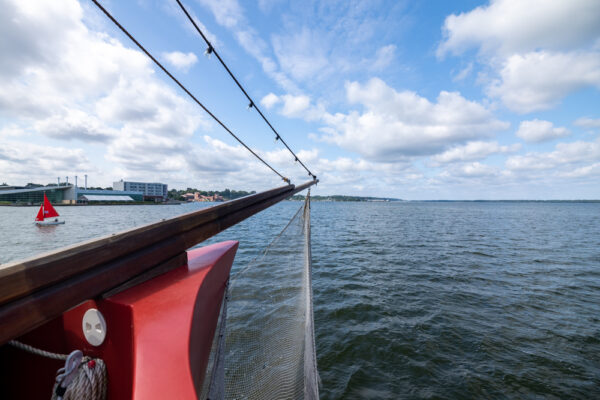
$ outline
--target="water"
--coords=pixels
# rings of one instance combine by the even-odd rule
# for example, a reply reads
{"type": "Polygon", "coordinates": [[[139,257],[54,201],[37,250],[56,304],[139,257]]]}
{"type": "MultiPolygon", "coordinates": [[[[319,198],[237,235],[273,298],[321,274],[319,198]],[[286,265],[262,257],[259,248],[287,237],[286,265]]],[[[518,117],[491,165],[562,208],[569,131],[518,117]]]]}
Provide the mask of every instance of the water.
{"type": "MultiPolygon", "coordinates": [[[[342,203],[314,202],[312,211],[314,311],[318,360],[322,382],[321,397],[326,399],[345,398],[451,398],[600,398],[600,203],[342,203]]],[[[188,204],[177,206],[124,206],[56,207],[68,224],[51,228],[37,228],[31,224],[37,209],[0,207],[0,263],[197,209],[201,204],[188,204]]],[[[234,269],[246,265],[283,227],[301,204],[286,201],[218,235],[210,241],[240,239],[240,245],[234,269]]]]}

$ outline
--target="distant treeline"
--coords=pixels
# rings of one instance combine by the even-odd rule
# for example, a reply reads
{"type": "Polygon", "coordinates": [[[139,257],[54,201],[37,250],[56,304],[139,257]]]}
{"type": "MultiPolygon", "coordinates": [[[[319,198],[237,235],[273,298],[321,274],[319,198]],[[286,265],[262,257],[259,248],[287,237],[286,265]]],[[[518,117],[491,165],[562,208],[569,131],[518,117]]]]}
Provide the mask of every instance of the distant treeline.
{"type": "MultiPolygon", "coordinates": [[[[402,201],[402,200],[394,198],[367,197],[355,196],[339,195],[323,196],[316,195],[318,196],[311,196],[311,201],[328,201],[351,202],[374,202],[397,201],[402,201]]],[[[305,200],[305,195],[296,195],[291,197],[291,200],[305,200]]]]}
{"type": "Polygon", "coordinates": [[[231,200],[252,194],[256,194],[256,191],[249,192],[226,189],[222,191],[205,191],[193,188],[188,188],[184,190],[171,189],[168,193],[168,198],[175,200],[186,200],[183,198],[183,194],[188,193],[194,193],[198,192],[200,195],[207,196],[219,195],[223,197],[224,200],[231,200]]]}

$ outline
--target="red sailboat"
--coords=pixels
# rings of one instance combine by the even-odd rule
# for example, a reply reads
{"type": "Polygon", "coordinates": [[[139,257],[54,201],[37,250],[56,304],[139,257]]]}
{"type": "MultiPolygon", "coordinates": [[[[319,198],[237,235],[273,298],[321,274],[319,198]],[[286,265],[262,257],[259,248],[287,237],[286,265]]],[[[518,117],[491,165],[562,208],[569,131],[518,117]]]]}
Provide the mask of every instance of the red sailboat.
{"type": "Polygon", "coordinates": [[[44,192],[44,199],[41,205],[38,213],[35,219],[35,224],[39,226],[45,226],[63,224],[66,222],[64,221],[59,221],[56,217],[60,216],[48,199],[44,192]],[[46,221],[47,218],[54,218],[54,220],[46,221]]]}

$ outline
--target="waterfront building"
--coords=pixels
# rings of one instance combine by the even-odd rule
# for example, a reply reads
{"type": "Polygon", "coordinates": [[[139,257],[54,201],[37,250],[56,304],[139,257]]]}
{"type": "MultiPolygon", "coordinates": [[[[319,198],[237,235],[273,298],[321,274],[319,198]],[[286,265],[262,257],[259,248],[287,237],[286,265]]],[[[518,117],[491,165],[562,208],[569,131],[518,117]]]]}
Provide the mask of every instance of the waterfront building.
{"type": "Polygon", "coordinates": [[[181,196],[186,200],[184,201],[190,202],[194,201],[195,197],[195,194],[193,193],[186,193],[181,196]]]}
{"type": "Polygon", "coordinates": [[[5,186],[2,188],[9,188],[0,190],[0,203],[29,204],[42,204],[44,193],[45,192],[50,202],[54,204],[64,203],[68,198],[66,194],[72,187],[72,185],[24,187],[9,186],[5,186]]]}
{"type": "Polygon", "coordinates": [[[107,203],[107,202],[111,203],[132,202],[136,201],[129,195],[97,195],[85,194],[79,197],[78,202],[83,203],[89,204],[100,203],[107,203]]]}
{"type": "Polygon", "coordinates": [[[210,196],[203,195],[198,192],[193,193],[189,192],[184,194],[180,197],[183,197],[185,201],[190,202],[220,202],[224,201],[224,199],[221,195],[217,194],[210,196]]]}
{"type": "Polygon", "coordinates": [[[201,202],[215,202],[224,201],[223,197],[217,194],[215,194],[211,196],[202,195],[198,192],[197,192],[195,193],[194,194],[194,200],[192,201],[201,202]]]}
{"type": "Polygon", "coordinates": [[[29,204],[41,204],[45,192],[50,202],[54,204],[73,204],[79,202],[119,202],[124,200],[129,201],[136,201],[140,202],[144,200],[144,196],[143,192],[129,191],[107,190],[87,189],[68,184],[60,184],[62,185],[31,187],[33,188],[21,188],[11,187],[11,189],[0,189],[0,203],[29,204]]]}
{"type": "Polygon", "coordinates": [[[113,183],[113,190],[142,192],[145,200],[155,200],[166,201],[168,192],[168,184],[157,183],[135,182],[121,180],[113,183]]]}

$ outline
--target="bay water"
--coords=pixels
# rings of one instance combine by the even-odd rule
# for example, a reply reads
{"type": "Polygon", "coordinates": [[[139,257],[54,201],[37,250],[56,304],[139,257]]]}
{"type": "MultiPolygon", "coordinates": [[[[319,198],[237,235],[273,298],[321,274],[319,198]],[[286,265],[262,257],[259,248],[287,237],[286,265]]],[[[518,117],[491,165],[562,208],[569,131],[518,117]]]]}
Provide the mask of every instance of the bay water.
{"type": "MultiPolygon", "coordinates": [[[[312,243],[315,328],[319,372],[322,382],[321,397],[325,399],[472,398],[583,398],[600,398],[600,203],[555,202],[406,202],[372,203],[312,202],[312,243]]],[[[211,204],[195,203],[164,206],[86,206],[56,207],[67,224],[41,228],[32,225],[37,207],[0,207],[0,263],[5,263],[195,210],[211,204]]],[[[287,200],[231,228],[204,243],[233,239],[240,241],[233,272],[260,254],[302,204],[287,200]]]]}

